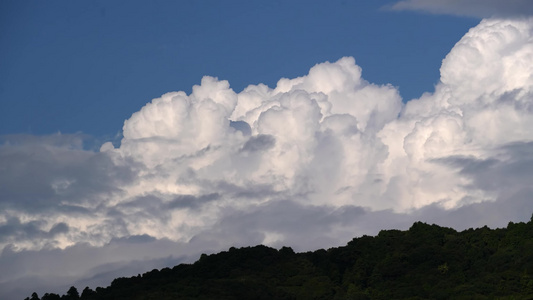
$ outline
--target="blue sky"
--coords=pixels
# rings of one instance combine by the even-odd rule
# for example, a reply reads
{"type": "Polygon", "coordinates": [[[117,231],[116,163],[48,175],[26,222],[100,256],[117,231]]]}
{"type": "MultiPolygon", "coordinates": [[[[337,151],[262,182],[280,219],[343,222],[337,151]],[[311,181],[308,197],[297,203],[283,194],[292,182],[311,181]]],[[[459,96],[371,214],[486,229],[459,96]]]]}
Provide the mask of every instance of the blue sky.
{"type": "Polygon", "coordinates": [[[533,32],[533,5],[531,0],[265,1],[0,1],[0,271],[0,295],[1,299],[22,299],[36,292],[64,293],[72,284],[78,288],[108,286],[112,279],[197,260],[201,254],[260,244],[303,251],[339,246],[362,234],[374,235],[383,229],[408,229],[416,220],[462,230],[473,227],[501,227],[510,222],[528,221],[533,211],[533,32]]]}
{"type": "Polygon", "coordinates": [[[27,133],[31,134],[72,133],[79,132],[110,139],[122,129],[123,121],[149,101],[167,92],[182,90],[190,94],[192,86],[199,83],[202,76],[208,75],[227,80],[237,93],[250,84],[264,83],[273,87],[281,77],[291,78],[304,75],[312,65],[326,61],[335,61],[344,56],[353,56],[362,68],[364,78],[374,83],[398,86],[404,101],[418,97],[425,91],[431,92],[439,79],[439,69],[442,59],[465,32],[480,21],[475,18],[430,15],[426,13],[401,12],[382,9],[389,1],[130,1],[56,1],[52,3],[40,1],[2,1],[0,9],[0,120],[0,134],[27,133]]]}

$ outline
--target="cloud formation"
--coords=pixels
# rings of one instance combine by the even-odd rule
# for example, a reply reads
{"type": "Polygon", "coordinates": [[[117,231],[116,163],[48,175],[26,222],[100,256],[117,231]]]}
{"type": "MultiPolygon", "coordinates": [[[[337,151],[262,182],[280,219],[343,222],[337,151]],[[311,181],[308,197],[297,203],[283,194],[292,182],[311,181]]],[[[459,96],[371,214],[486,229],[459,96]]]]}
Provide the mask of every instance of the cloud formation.
{"type": "Polygon", "coordinates": [[[0,275],[0,288],[7,295],[28,296],[33,289],[52,287],[62,294],[71,283],[64,280],[75,278],[80,286],[108,284],[109,279],[197,258],[201,252],[214,252],[233,246],[265,244],[277,247],[288,245],[299,251],[344,244],[354,236],[377,233],[380,229],[395,228],[405,229],[414,221],[421,220],[462,229],[481,225],[504,226],[509,221],[527,220],[532,212],[530,183],[533,177],[533,86],[533,22],[533,18],[516,20],[494,19],[484,20],[461,39],[442,62],[440,81],[432,92],[404,104],[395,86],[375,85],[363,79],[361,69],[351,57],[315,65],[306,76],[280,80],[274,89],[262,84],[249,86],[239,93],[234,92],[226,81],[206,76],[190,93],[172,92],[153,100],[124,122],[122,145],[103,144],[99,151],[85,150],[81,135],[27,136],[4,136],[0,151],[0,268],[18,271],[0,275]]]}
{"type": "Polygon", "coordinates": [[[387,8],[400,11],[406,10],[419,11],[437,14],[445,14],[483,18],[496,17],[506,17],[529,16],[533,15],[533,4],[528,0],[402,0],[387,8]]]}

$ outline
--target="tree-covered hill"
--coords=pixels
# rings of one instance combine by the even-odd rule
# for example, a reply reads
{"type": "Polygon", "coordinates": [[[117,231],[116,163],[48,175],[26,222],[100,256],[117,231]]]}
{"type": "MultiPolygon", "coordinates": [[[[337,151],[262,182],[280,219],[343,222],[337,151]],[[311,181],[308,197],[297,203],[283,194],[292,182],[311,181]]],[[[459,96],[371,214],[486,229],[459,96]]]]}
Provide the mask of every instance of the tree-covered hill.
{"type": "MultiPolygon", "coordinates": [[[[526,223],[509,223],[507,228],[493,229],[486,227],[458,232],[453,229],[417,222],[408,231],[384,230],[374,237],[368,236],[353,239],[346,246],[303,253],[294,253],[291,248],[285,247],[278,250],[261,245],[253,247],[234,248],[212,255],[203,255],[194,264],[181,264],[172,268],[165,268],[129,278],[116,278],[107,288],[85,289],[80,294],[73,286],[65,295],[45,294],[40,300],[65,299],[161,299],[398,299],[533,299],[533,221],[526,223]]],[[[29,299],[40,299],[35,292],[29,299]]]]}

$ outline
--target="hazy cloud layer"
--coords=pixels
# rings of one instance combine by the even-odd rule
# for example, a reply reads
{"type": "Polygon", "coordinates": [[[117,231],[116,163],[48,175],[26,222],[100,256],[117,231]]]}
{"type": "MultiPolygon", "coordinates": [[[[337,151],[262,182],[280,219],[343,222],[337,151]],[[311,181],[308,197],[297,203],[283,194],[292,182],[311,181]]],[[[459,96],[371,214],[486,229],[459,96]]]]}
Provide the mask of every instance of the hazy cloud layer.
{"type": "Polygon", "coordinates": [[[315,65],[304,77],[280,80],[275,88],[262,85],[251,85],[239,93],[234,92],[227,81],[205,76],[191,94],[172,92],[153,100],[124,122],[122,145],[103,144],[100,151],[84,150],[81,135],[27,136],[3,137],[0,151],[0,269],[16,271],[0,274],[0,297],[26,297],[34,290],[64,292],[71,285],[108,285],[110,278],[138,273],[195,259],[203,252],[215,252],[234,246],[265,244],[277,247],[288,245],[299,251],[342,245],[354,237],[389,228],[405,229],[418,220],[464,229],[483,225],[504,226],[510,221],[527,221],[533,211],[531,183],[533,176],[533,19],[514,20],[488,19],[469,31],[455,46],[442,62],[440,82],[432,92],[404,104],[395,86],[371,84],[362,78],[361,69],[351,57],[315,65]]]}
{"type": "Polygon", "coordinates": [[[506,17],[529,16],[533,15],[533,3],[529,0],[404,0],[387,7],[394,10],[406,10],[421,11],[436,14],[446,14],[484,18],[493,17],[506,17]]]}

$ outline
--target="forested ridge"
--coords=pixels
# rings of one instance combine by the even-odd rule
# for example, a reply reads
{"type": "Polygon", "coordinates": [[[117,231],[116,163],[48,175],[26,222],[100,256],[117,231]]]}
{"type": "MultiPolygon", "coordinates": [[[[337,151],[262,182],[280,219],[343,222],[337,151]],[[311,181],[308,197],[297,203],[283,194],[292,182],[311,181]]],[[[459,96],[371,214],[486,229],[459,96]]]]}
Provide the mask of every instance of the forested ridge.
{"type": "MultiPolygon", "coordinates": [[[[64,295],[45,293],[40,300],[71,299],[313,299],[533,299],[533,220],[526,223],[509,223],[506,228],[492,229],[486,227],[458,232],[454,229],[415,222],[408,231],[392,230],[383,230],[376,236],[363,236],[352,240],[345,246],[296,254],[289,246],[277,250],[263,245],[233,249],[210,255],[203,254],[194,264],[181,264],[172,268],[151,271],[134,277],[114,279],[110,286],[93,290],[87,287],[80,294],[74,286],[64,295]]],[[[35,292],[29,299],[40,299],[35,292]]]]}

